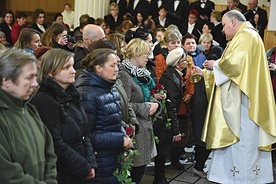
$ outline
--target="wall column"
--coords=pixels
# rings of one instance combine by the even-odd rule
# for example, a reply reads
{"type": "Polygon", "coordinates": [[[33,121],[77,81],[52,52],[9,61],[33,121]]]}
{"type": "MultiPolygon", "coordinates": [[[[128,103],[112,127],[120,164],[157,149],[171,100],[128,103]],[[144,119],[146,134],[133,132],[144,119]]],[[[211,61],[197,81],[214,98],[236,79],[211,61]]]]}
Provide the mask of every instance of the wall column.
{"type": "Polygon", "coordinates": [[[104,18],[104,15],[108,14],[108,12],[109,0],[75,0],[75,5],[74,9],[75,13],[75,27],[79,26],[79,17],[83,14],[87,14],[91,16],[96,19],[99,18],[104,18]]]}

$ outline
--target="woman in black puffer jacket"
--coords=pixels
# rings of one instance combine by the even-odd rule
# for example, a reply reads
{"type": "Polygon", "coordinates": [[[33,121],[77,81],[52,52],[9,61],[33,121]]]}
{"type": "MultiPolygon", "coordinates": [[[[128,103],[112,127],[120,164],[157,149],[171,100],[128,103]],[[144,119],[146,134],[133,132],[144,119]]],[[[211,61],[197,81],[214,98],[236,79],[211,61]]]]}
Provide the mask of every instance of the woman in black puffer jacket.
{"type": "Polygon", "coordinates": [[[132,141],[125,133],[121,125],[121,108],[120,95],[114,86],[116,79],[116,73],[118,72],[117,63],[117,56],[115,55],[113,50],[102,48],[101,49],[97,49],[88,54],[82,61],[82,66],[85,68],[77,79],[75,85],[82,98],[82,103],[88,116],[89,125],[88,128],[88,133],[95,152],[98,167],[95,178],[88,183],[99,183],[114,184],[119,183],[117,179],[112,173],[121,165],[118,162],[118,156],[122,147],[130,148],[132,145],[132,141]]]}
{"type": "Polygon", "coordinates": [[[92,179],[95,175],[95,169],[97,166],[90,139],[87,135],[87,116],[83,108],[80,103],[80,96],[73,84],[76,72],[73,67],[73,54],[67,51],[60,49],[50,49],[42,58],[42,63],[38,79],[40,86],[38,92],[32,100],[33,105],[35,105],[38,110],[42,120],[49,130],[52,136],[54,143],[55,152],[58,158],[57,162],[58,182],[60,184],[82,184],[84,180],[92,179]]]}

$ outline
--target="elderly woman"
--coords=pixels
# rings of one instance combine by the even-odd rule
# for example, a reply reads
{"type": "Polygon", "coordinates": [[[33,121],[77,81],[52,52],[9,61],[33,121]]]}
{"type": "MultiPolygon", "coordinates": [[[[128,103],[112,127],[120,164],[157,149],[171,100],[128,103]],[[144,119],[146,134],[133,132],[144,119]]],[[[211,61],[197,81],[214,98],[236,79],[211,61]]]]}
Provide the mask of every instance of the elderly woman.
{"type": "Polygon", "coordinates": [[[132,141],[125,133],[121,125],[121,108],[120,95],[114,85],[116,81],[116,73],[118,72],[117,61],[117,57],[112,49],[100,48],[100,49],[96,49],[90,53],[82,60],[82,64],[85,68],[78,77],[75,84],[82,98],[82,103],[88,116],[88,134],[95,152],[98,167],[95,178],[88,183],[110,183],[115,184],[119,183],[117,179],[113,174],[116,169],[120,167],[120,163],[118,163],[118,158],[121,148],[128,148],[132,147],[132,141]]]}
{"type": "Polygon", "coordinates": [[[33,92],[38,85],[36,79],[37,72],[36,65],[36,57],[24,51],[12,48],[0,50],[0,87],[1,85],[0,94],[0,163],[0,179],[1,183],[24,183],[33,184],[38,183],[57,184],[56,177],[56,157],[54,153],[53,141],[49,132],[42,122],[37,111],[32,105],[28,103],[33,92]]]}
{"type": "Polygon", "coordinates": [[[161,48],[161,53],[156,56],[155,59],[155,63],[156,67],[155,68],[156,77],[157,83],[161,77],[163,72],[166,68],[166,58],[169,52],[174,49],[182,47],[181,46],[181,40],[182,36],[180,32],[176,29],[169,29],[165,31],[164,36],[164,40],[166,47],[162,49],[161,48]]]}
{"type": "MultiPolygon", "coordinates": [[[[171,125],[171,133],[173,136],[171,140],[167,140],[166,144],[170,145],[173,142],[177,142],[181,140],[181,135],[179,129],[178,112],[180,108],[181,100],[183,96],[185,89],[185,85],[182,76],[184,75],[183,71],[188,65],[187,59],[183,49],[181,48],[177,48],[168,53],[166,61],[167,67],[165,71],[164,71],[160,80],[160,83],[163,85],[167,92],[167,98],[170,100],[166,104],[166,106],[171,125]]],[[[155,184],[163,183],[167,183],[165,176],[165,164],[166,156],[162,155],[155,158],[163,161],[162,165],[156,165],[155,171],[160,177],[155,180],[155,184]]],[[[174,163],[178,162],[178,158],[176,158],[174,163]]],[[[179,157],[179,151],[178,154],[173,156],[179,157]]],[[[172,149],[176,151],[176,149],[172,149]]]]}
{"type": "Polygon", "coordinates": [[[26,50],[26,51],[31,53],[34,54],[34,53],[41,45],[40,39],[40,35],[39,32],[33,29],[28,28],[24,28],[20,33],[20,34],[17,41],[14,45],[15,48],[26,50]]]}
{"type": "Polygon", "coordinates": [[[157,100],[150,97],[150,92],[155,86],[155,81],[151,78],[150,73],[145,67],[148,59],[149,53],[149,46],[147,42],[139,38],[134,38],[128,43],[125,54],[126,58],[122,63],[122,68],[119,74],[130,103],[132,106],[135,113],[136,113],[137,119],[140,125],[139,132],[134,139],[135,139],[135,148],[140,151],[140,155],[135,155],[134,157],[132,170],[131,174],[133,182],[139,184],[146,170],[147,164],[155,157],[157,153],[154,139],[152,135],[153,128],[152,125],[152,117],[159,115],[162,109],[159,104],[157,100]]]}
{"type": "Polygon", "coordinates": [[[42,120],[49,130],[53,138],[55,148],[55,152],[58,157],[57,163],[58,179],[59,184],[81,184],[85,180],[92,179],[95,175],[95,169],[97,166],[90,139],[87,135],[86,128],[88,122],[86,114],[83,107],[80,104],[80,96],[73,84],[76,72],[73,67],[73,53],[60,49],[51,49],[42,56],[42,63],[38,77],[38,81],[40,85],[38,92],[33,98],[32,102],[38,110],[42,120]]]}

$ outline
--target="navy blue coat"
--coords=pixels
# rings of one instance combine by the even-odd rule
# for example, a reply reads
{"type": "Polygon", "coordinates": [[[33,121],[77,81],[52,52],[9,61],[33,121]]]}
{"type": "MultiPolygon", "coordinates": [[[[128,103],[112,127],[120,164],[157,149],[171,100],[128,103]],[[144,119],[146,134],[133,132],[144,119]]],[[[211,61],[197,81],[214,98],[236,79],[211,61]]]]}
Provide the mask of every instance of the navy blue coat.
{"type": "Polygon", "coordinates": [[[118,183],[117,177],[113,176],[113,172],[119,167],[118,157],[120,150],[123,146],[123,138],[125,135],[122,130],[121,121],[121,107],[120,96],[118,92],[114,86],[115,80],[114,82],[110,82],[102,78],[93,72],[89,72],[84,69],[77,79],[75,85],[80,94],[82,98],[82,103],[88,116],[88,134],[91,140],[92,145],[95,151],[96,158],[98,166],[96,173],[96,177],[89,183],[118,183]]]}

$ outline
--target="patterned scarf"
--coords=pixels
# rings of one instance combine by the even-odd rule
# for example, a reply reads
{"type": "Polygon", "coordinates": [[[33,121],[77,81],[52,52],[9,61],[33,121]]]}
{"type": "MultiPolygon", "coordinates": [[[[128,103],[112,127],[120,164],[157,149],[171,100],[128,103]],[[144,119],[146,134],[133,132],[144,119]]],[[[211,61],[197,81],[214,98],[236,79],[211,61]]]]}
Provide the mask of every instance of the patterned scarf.
{"type": "Polygon", "coordinates": [[[122,64],[127,71],[133,76],[140,77],[149,77],[151,73],[144,67],[138,67],[133,64],[127,57],[122,63],[122,64]]]}
{"type": "Polygon", "coordinates": [[[150,74],[152,74],[144,67],[138,67],[133,64],[129,59],[125,59],[122,63],[123,66],[127,71],[133,78],[134,82],[141,87],[144,99],[144,102],[149,102],[150,100],[150,92],[155,86],[155,81],[151,78],[150,74]]]}

